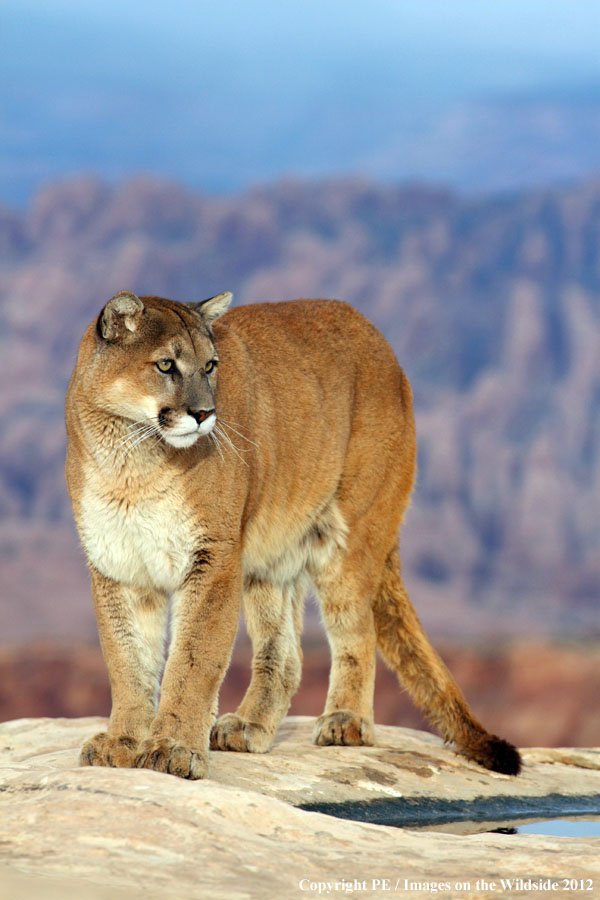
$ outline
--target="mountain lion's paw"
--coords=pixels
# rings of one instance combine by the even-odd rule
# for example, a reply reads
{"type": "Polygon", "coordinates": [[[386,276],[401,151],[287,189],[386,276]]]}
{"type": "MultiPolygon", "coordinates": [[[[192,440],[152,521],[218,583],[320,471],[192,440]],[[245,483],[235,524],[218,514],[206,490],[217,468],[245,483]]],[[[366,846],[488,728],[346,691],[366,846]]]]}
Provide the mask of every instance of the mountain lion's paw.
{"type": "Polygon", "coordinates": [[[189,779],[199,779],[205,777],[208,771],[208,761],[207,754],[192,750],[184,744],[168,737],[157,737],[147,739],[140,744],[135,766],[139,768],[145,768],[189,779]]]}
{"type": "Polygon", "coordinates": [[[329,745],[374,745],[374,730],[373,723],[348,710],[339,710],[335,712],[320,716],[316,721],[312,737],[313,743],[324,746],[329,745]]]}
{"type": "Polygon", "coordinates": [[[114,735],[104,732],[96,735],[83,745],[80,757],[80,765],[87,766],[128,767],[134,767],[138,749],[138,743],[134,738],[126,735],[114,735]]]}
{"type": "Polygon", "coordinates": [[[228,713],[219,718],[212,728],[210,742],[210,748],[214,750],[248,752],[259,753],[266,752],[270,747],[274,736],[262,726],[255,723],[251,723],[234,713],[228,713]]]}

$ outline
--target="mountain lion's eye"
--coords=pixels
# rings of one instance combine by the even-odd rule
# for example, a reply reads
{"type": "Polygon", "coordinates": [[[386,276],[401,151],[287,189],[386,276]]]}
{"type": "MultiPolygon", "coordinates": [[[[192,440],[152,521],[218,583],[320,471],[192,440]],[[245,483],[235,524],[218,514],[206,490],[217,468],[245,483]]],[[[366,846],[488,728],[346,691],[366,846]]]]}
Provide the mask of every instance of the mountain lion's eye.
{"type": "Polygon", "coordinates": [[[175,365],[173,359],[163,359],[156,362],[156,366],[161,373],[172,373],[175,369],[175,365]]]}
{"type": "Polygon", "coordinates": [[[205,366],[205,371],[208,375],[210,373],[216,368],[217,364],[217,360],[210,360],[205,366]]]}

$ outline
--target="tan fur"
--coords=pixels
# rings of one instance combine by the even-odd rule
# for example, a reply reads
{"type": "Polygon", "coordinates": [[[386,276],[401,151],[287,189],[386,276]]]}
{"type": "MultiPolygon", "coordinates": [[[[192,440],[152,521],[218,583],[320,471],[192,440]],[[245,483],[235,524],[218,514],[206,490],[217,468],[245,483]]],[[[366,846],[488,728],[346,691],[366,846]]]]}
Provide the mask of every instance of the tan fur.
{"type": "Polygon", "coordinates": [[[385,339],[355,309],[336,301],[303,301],[242,307],[226,313],[230,294],[192,306],[123,292],[112,299],[84,335],[65,404],[68,439],[66,473],[78,528],[88,557],[101,642],[111,681],[113,707],[108,731],[93,738],[82,749],[83,764],[141,766],[196,779],[206,774],[209,749],[267,751],[300,680],[302,603],[310,580],[318,592],[331,648],[332,669],[325,711],[315,725],[316,744],[373,744],[373,696],[376,646],[398,673],[418,703],[462,753],[493,769],[518,772],[518,754],[511,746],[487,733],[472,715],[456,684],[430,645],[402,585],[397,547],[398,532],[415,479],[416,449],[410,386],[385,339]],[[254,650],[251,683],[237,712],[215,719],[219,686],[228,666],[241,603],[254,650]],[[172,603],[172,637],[157,704],[169,596],[172,603]]]}

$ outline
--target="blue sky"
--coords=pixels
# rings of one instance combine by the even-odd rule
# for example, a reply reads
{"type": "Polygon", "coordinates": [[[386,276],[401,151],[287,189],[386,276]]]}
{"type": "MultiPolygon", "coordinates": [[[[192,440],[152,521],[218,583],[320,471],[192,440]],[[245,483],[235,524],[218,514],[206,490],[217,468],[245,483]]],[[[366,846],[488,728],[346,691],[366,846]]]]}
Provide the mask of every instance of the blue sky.
{"type": "Polygon", "coordinates": [[[24,203],[40,183],[81,170],[116,180],[137,171],[154,172],[206,190],[233,190],[276,177],[361,174],[386,180],[420,179],[442,181],[467,189],[503,188],[535,176],[536,162],[550,140],[548,163],[538,177],[574,178],[594,168],[593,142],[600,131],[599,3],[588,0],[360,0],[184,0],[133,2],[70,0],[5,2],[0,5],[3,102],[0,159],[0,202],[24,203]],[[523,116],[542,123],[537,132],[523,126],[523,116]],[[530,144],[523,156],[518,142],[525,131],[530,144]],[[514,153],[514,172],[506,163],[514,153]]]}

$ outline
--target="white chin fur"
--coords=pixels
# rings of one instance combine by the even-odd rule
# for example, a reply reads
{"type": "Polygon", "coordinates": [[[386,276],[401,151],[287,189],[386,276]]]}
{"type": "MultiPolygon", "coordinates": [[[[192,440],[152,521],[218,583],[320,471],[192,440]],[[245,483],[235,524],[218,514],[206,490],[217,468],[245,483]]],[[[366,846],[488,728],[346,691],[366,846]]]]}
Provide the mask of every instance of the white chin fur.
{"type": "Polygon", "coordinates": [[[175,427],[167,431],[163,431],[163,437],[166,442],[175,448],[182,449],[192,446],[197,440],[201,436],[209,434],[213,429],[216,423],[216,416],[214,414],[199,424],[191,416],[185,416],[179,421],[175,427]]]}
{"type": "Polygon", "coordinates": [[[164,433],[163,436],[166,443],[178,449],[186,448],[192,446],[200,436],[200,432],[196,430],[196,432],[183,435],[176,435],[164,433]]]}

